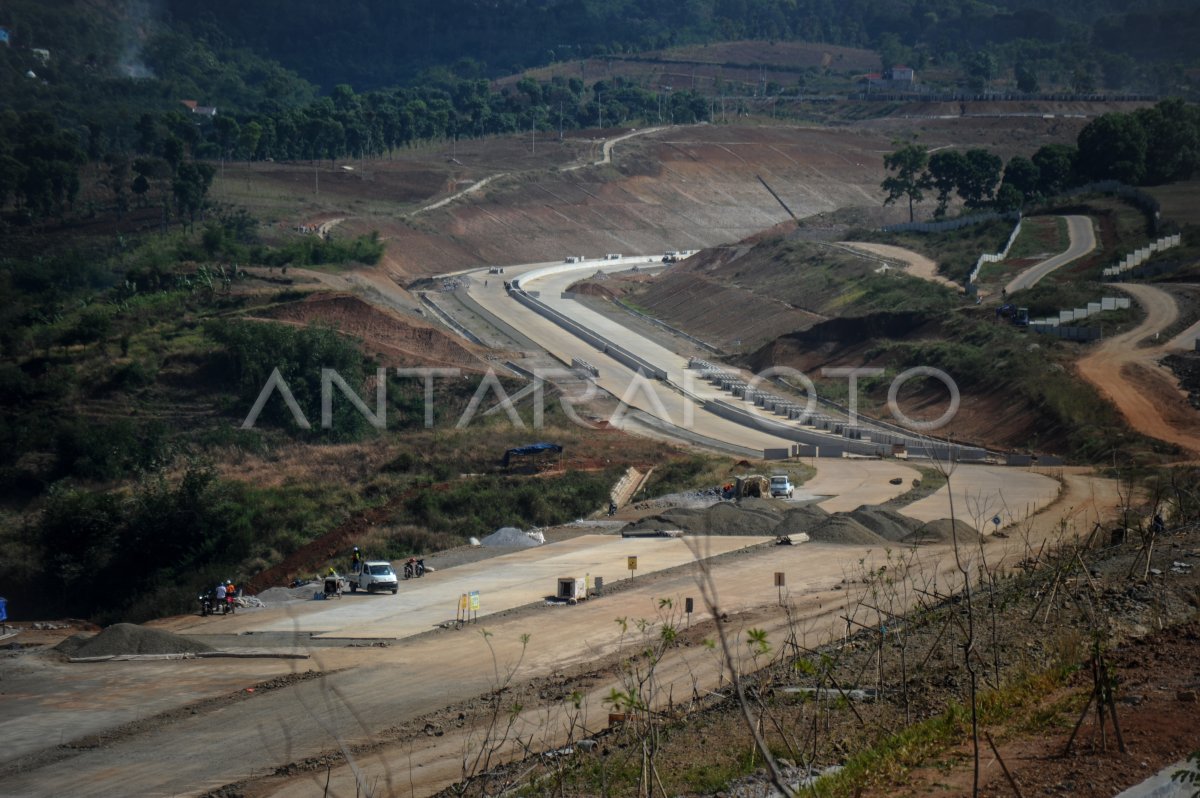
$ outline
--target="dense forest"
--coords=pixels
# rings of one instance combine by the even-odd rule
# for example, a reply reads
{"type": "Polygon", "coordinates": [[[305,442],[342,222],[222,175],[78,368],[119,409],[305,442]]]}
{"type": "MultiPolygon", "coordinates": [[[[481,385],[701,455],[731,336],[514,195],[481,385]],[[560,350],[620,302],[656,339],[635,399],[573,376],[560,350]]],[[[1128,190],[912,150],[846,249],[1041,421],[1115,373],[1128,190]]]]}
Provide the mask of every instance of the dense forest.
{"type": "Polygon", "coordinates": [[[982,49],[1005,61],[1035,57],[1073,61],[1103,54],[1107,72],[1136,72],[1133,59],[1194,60],[1200,10],[1188,2],[1158,2],[1130,12],[1127,3],[1099,0],[1038,6],[1017,0],[984,3],[971,0],[904,0],[882,3],[872,0],[580,0],[469,0],[396,2],[364,0],[350,4],[264,0],[252,3],[218,0],[201,4],[166,0],[171,19],[189,24],[200,36],[224,37],[272,56],[327,89],[342,82],[364,89],[410,80],[425,68],[467,58],[485,62],[494,70],[506,71],[593,54],[661,48],[688,42],[737,39],[802,40],[869,48],[907,49],[914,60],[965,60],[982,49]]]}

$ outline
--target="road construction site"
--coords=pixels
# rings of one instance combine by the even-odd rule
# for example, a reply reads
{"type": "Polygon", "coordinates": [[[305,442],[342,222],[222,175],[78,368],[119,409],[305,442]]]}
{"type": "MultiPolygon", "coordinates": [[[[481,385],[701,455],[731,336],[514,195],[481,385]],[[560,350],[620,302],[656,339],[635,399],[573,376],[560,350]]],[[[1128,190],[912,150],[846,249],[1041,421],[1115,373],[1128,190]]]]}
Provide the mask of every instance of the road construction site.
{"type": "MultiPolygon", "coordinates": [[[[817,640],[835,634],[858,571],[886,560],[892,541],[863,545],[814,542],[779,547],[770,535],[622,538],[588,534],[403,581],[396,596],[354,594],[239,611],[234,616],[169,618],[150,626],[216,648],[218,656],[177,654],[86,662],[59,662],[52,654],[5,664],[6,716],[0,727],[8,743],[0,769],[9,795],[105,795],[137,785],[136,794],[198,794],[231,785],[251,795],[348,795],[359,791],[428,796],[472,774],[469,756],[487,737],[488,696],[511,678],[523,684],[564,683],[581,691],[585,734],[603,731],[606,698],[619,683],[614,663],[636,637],[614,619],[647,619],[654,630],[667,598],[674,613],[691,597],[697,602],[684,622],[712,634],[714,610],[729,619],[731,634],[755,624],[782,634],[781,601],[817,640]],[[563,576],[603,581],[600,593],[574,605],[551,600],[563,576]],[[715,605],[705,606],[697,586],[710,573],[715,605]],[[464,595],[478,594],[478,613],[459,614],[464,595]]],[[[1119,498],[1112,482],[1060,471],[1047,473],[989,465],[959,465],[952,476],[958,516],[987,531],[995,515],[1013,535],[987,544],[989,562],[1014,562],[1065,528],[1081,533],[1114,511],[1119,498]]],[[[922,474],[901,461],[812,457],[817,474],[784,509],[814,500],[827,513],[894,500],[922,474]]],[[[502,290],[474,281],[471,295],[563,360],[590,358],[602,371],[600,385],[623,397],[618,361],[611,361],[532,313],[524,317],[502,290]]],[[[674,651],[657,673],[666,697],[719,687],[724,666],[704,647],[674,651]]],[[[534,702],[516,715],[511,734],[536,748],[553,748],[566,738],[569,712],[560,700],[534,702]]],[[[780,443],[774,437],[693,408],[695,431],[704,438],[763,449],[780,443]]],[[[949,579],[952,558],[945,542],[927,542],[919,550],[921,580],[949,579]]],[[[918,522],[950,516],[950,493],[943,489],[898,510],[918,522]]],[[[628,403],[650,414],[680,397],[661,381],[643,381],[661,402],[631,396],[628,403]]],[[[668,357],[667,370],[682,373],[683,356],[627,337],[622,340],[648,358],[668,357]]],[[[496,760],[521,755],[511,740],[496,760]]]]}
{"type": "MultiPolygon", "coordinates": [[[[696,558],[710,564],[720,608],[737,630],[759,623],[783,624],[774,573],[785,573],[787,600],[816,640],[832,632],[860,563],[882,562],[885,548],[814,543],[777,547],[771,539],[714,537],[629,539],[586,537],[490,559],[456,576],[453,568],[402,583],[400,594],[360,595],[236,613],[233,617],[165,619],[151,626],[257,654],[255,658],[213,658],[67,663],[47,656],[4,663],[6,714],[0,728],[8,744],[0,768],[9,795],[130,793],[143,794],[199,794],[231,784],[253,785],[250,795],[323,795],[326,769],[303,763],[331,763],[331,795],[351,795],[362,777],[393,794],[430,795],[464,777],[463,752],[481,744],[480,703],[512,667],[517,681],[576,681],[584,690],[587,733],[604,729],[604,699],[616,683],[612,659],[635,639],[613,619],[657,618],[661,599],[697,598],[690,624],[711,630],[712,611],[699,600],[696,558]],[[572,605],[545,602],[565,568],[594,567],[607,584],[603,595],[572,605]],[[454,617],[457,593],[468,585],[482,591],[479,623],[441,628],[454,617]],[[409,624],[396,618],[402,607],[428,607],[427,621],[411,628],[412,636],[396,639],[409,624]],[[521,592],[491,580],[525,582],[525,606],[504,607],[521,592]],[[624,568],[630,555],[639,557],[633,576],[624,568]],[[552,577],[541,582],[526,569],[552,577]]],[[[1082,531],[1114,510],[1118,497],[1112,483],[1064,473],[1065,492],[1047,513],[1026,520],[1022,534],[989,544],[988,560],[1014,562],[1041,539],[1058,534],[1063,513],[1071,530],[1082,531]]],[[[664,696],[717,686],[721,668],[709,650],[681,648],[659,672],[664,696]]],[[[552,701],[525,708],[517,725],[520,735],[552,748],[563,733],[563,702],[552,701]]],[[[947,579],[952,559],[945,544],[921,548],[925,579],[947,579]]]]}
{"type": "MultiPolygon", "coordinates": [[[[953,553],[945,538],[908,543],[882,538],[869,544],[814,541],[776,546],[775,535],[724,535],[711,532],[680,537],[628,537],[584,533],[531,549],[504,553],[400,582],[398,594],[349,594],[318,600],[296,590],[298,599],[218,617],[180,616],[148,624],[148,630],[172,634],[158,654],[138,654],[135,640],[105,650],[110,659],[69,662],[68,648],[0,659],[5,712],[1,722],[0,782],[6,795],[222,794],[269,795],[431,795],[477,773],[474,753],[495,747],[495,762],[555,748],[568,738],[604,734],[611,692],[621,687],[619,657],[645,641],[633,620],[646,618],[651,636],[668,620],[691,631],[690,644],[671,650],[656,674],[664,701],[721,690],[727,666],[701,641],[721,627],[733,637],[757,627],[779,640],[798,627],[813,646],[841,636],[864,572],[888,563],[889,551],[904,546],[914,555],[913,584],[953,586],[953,553]],[[551,599],[564,576],[604,582],[600,590],[574,605],[551,599]],[[492,725],[499,695],[509,692],[527,698],[502,740],[492,725]],[[716,593],[712,606],[703,601],[698,584],[709,575],[716,593]],[[564,696],[579,693],[579,718],[564,696]],[[190,653],[187,639],[214,651],[190,653]],[[682,617],[687,598],[695,598],[694,613],[682,617]]],[[[639,261],[628,256],[619,261],[583,260],[571,271],[550,263],[505,267],[504,278],[469,272],[464,293],[491,331],[511,331],[549,353],[562,369],[584,360],[598,371],[590,380],[571,379],[620,399],[630,410],[610,423],[752,458],[797,444],[772,426],[752,426],[706,410],[704,404],[736,400],[687,365],[697,355],[633,333],[563,295],[572,282],[598,270],[625,270],[639,261]],[[547,304],[663,372],[666,379],[635,379],[635,370],[511,298],[502,283],[516,281],[547,304]]],[[[801,458],[817,470],[791,500],[771,505],[780,518],[810,504],[834,514],[882,504],[918,524],[954,516],[974,528],[970,555],[1003,570],[1065,536],[1085,535],[1129,502],[1115,482],[1069,468],[1015,468],[984,462],[955,464],[949,485],[911,502],[902,499],[931,461],[818,456],[816,444],[801,458]]],[[[743,401],[744,416],[777,422],[777,416],[743,401]]],[[[819,442],[838,436],[808,429],[819,442]]]]}

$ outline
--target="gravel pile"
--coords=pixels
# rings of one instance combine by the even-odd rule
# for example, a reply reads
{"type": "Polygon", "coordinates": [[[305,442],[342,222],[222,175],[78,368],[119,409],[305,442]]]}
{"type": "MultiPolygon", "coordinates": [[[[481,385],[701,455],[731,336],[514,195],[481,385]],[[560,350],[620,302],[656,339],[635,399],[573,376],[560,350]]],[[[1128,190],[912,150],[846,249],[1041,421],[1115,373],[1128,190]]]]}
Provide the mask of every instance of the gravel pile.
{"type": "Polygon", "coordinates": [[[545,539],[540,531],[526,532],[513,527],[502,527],[492,534],[482,539],[481,544],[485,546],[496,547],[509,547],[526,548],[538,546],[544,543],[545,539]]]}
{"type": "Polygon", "coordinates": [[[896,542],[902,541],[914,532],[923,524],[919,521],[908,517],[892,509],[878,506],[864,506],[849,514],[860,524],[886,540],[896,542]]]}
{"type": "Polygon", "coordinates": [[[66,639],[54,648],[70,657],[92,657],[146,654],[178,654],[208,652],[216,649],[202,642],[168,632],[148,628],[134,624],[120,623],[109,627],[88,639],[79,634],[66,639]]]}
{"type": "Polygon", "coordinates": [[[975,529],[964,521],[958,520],[952,528],[950,519],[939,519],[925,524],[903,539],[904,543],[920,545],[925,544],[951,543],[953,539],[952,529],[957,529],[958,543],[978,544],[981,536],[975,529]]]}
{"type": "Polygon", "coordinates": [[[784,515],[779,526],[773,532],[777,535],[795,535],[808,532],[815,527],[827,521],[830,517],[829,513],[815,503],[805,505],[788,510],[784,515]]]}
{"type": "MultiPolygon", "coordinates": [[[[937,543],[950,541],[949,520],[923,524],[886,507],[866,506],[850,512],[830,514],[815,503],[801,505],[760,498],[748,498],[737,502],[721,502],[704,509],[676,507],[629,524],[621,530],[625,535],[663,530],[680,530],[692,534],[773,536],[797,536],[806,533],[813,542],[855,545],[879,545],[889,543],[937,543]]],[[[969,526],[959,521],[960,540],[976,541],[979,537],[969,526]]]]}
{"type": "Polygon", "coordinates": [[[641,510],[679,507],[690,508],[704,508],[719,502],[722,500],[720,488],[713,488],[668,494],[637,502],[634,507],[641,510]]]}
{"type": "Polygon", "coordinates": [[[302,600],[311,600],[314,592],[323,589],[323,584],[315,582],[310,582],[295,588],[281,587],[273,587],[259,593],[256,597],[266,605],[275,605],[302,600]]]}
{"type": "Polygon", "coordinates": [[[783,514],[776,509],[765,504],[760,504],[761,500],[754,500],[754,504],[746,500],[736,505],[729,503],[718,504],[708,509],[705,513],[709,533],[723,535],[772,535],[782,520],[783,514]]]}
{"type": "Polygon", "coordinates": [[[835,514],[816,526],[806,531],[813,542],[861,545],[881,544],[886,542],[883,538],[860,523],[848,514],[835,514]]]}

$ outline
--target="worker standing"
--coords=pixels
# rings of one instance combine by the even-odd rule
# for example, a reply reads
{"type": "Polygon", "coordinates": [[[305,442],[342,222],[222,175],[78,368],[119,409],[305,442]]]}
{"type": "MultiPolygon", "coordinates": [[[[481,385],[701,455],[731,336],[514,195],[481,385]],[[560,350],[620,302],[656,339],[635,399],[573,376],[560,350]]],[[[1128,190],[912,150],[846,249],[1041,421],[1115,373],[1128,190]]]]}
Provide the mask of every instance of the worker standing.
{"type": "Polygon", "coordinates": [[[362,560],[359,548],[355,546],[352,553],[352,573],[357,574],[361,571],[362,560]]]}

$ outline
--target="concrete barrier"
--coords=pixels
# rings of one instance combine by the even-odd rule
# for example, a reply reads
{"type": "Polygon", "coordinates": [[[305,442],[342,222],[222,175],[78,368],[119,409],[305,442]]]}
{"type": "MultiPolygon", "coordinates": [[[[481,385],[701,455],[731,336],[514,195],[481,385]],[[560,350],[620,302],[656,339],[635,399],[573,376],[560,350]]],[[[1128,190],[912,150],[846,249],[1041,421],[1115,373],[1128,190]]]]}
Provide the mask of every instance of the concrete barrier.
{"type": "Polygon", "coordinates": [[[509,294],[518,302],[561,327],[631,369],[653,379],[665,380],[667,376],[666,372],[643,360],[627,350],[582,326],[540,301],[534,293],[514,287],[509,294]]]}

